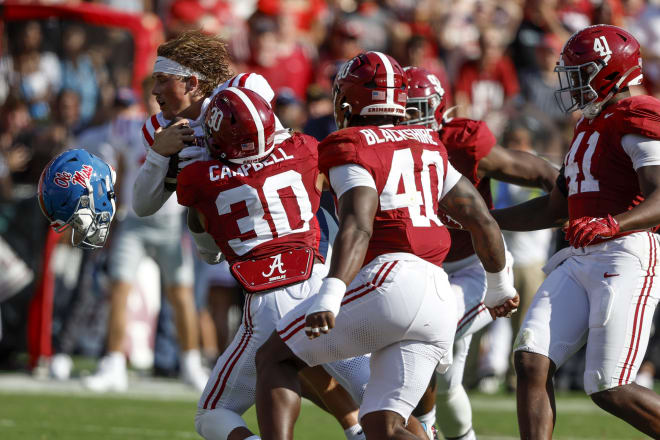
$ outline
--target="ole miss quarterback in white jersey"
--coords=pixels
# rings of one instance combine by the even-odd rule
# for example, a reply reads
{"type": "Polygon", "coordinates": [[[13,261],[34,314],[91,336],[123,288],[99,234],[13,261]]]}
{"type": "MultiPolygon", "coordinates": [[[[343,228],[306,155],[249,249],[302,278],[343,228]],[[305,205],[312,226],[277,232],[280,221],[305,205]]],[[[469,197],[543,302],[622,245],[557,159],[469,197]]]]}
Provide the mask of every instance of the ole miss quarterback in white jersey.
{"type": "Polygon", "coordinates": [[[656,393],[633,383],[647,346],[652,318],[660,293],[658,258],[660,241],[653,231],[660,221],[660,101],[653,97],[633,94],[642,79],[640,45],[631,34],[615,26],[595,25],[577,32],[566,42],[557,66],[561,87],[557,92],[558,102],[566,112],[581,109],[583,116],[576,125],[574,137],[555,188],[549,195],[506,210],[493,211],[503,229],[530,230],[562,225],[567,218],[566,236],[571,246],[554,255],[544,269],[549,275],[536,295],[515,342],[515,363],[518,374],[518,413],[521,436],[525,438],[550,438],[553,430],[552,375],[569,357],[586,343],[585,390],[597,405],[654,438],[660,437],[660,398],[656,393]]]}

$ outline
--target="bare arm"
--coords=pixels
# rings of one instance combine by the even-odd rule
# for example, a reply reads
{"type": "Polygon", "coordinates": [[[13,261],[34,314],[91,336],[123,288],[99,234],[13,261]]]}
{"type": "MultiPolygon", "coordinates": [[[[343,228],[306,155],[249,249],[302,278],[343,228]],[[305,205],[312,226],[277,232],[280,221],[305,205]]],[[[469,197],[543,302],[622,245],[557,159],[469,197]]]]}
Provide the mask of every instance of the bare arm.
{"type": "Polygon", "coordinates": [[[516,184],[521,186],[538,187],[550,192],[553,188],[559,172],[551,163],[533,154],[521,151],[506,149],[496,144],[492,149],[489,154],[479,161],[478,170],[478,174],[481,178],[485,176],[494,178],[504,182],[516,184]]]}
{"type": "Polygon", "coordinates": [[[315,294],[315,300],[309,309],[306,318],[306,333],[309,338],[313,339],[322,333],[326,333],[334,327],[336,314],[339,310],[341,300],[346,288],[358,273],[364,261],[373,230],[373,222],[378,206],[378,193],[372,187],[358,186],[349,190],[340,197],[338,205],[339,223],[339,229],[334,242],[329,272],[319,293],[315,294]]]}
{"type": "Polygon", "coordinates": [[[516,293],[506,268],[506,258],[504,244],[500,229],[495,221],[491,216],[483,199],[473,186],[465,177],[461,177],[457,184],[440,201],[440,207],[459,222],[463,227],[471,233],[473,247],[486,271],[487,289],[484,302],[493,318],[507,316],[516,309],[519,303],[519,297],[516,293]]]}
{"type": "Polygon", "coordinates": [[[621,232],[646,229],[657,226],[660,222],[660,166],[645,166],[637,170],[639,184],[645,199],[644,201],[632,209],[623,213],[614,216],[618,223],[621,232]]]}
{"type": "Polygon", "coordinates": [[[498,272],[504,269],[506,262],[503,239],[499,228],[496,222],[490,214],[483,199],[473,186],[464,176],[459,181],[440,202],[440,207],[472,234],[473,247],[487,272],[498,272]]]}
{"type": "Polygon", "coordinates": [[[347,286],[357,274],[362,266],[373,230],[373,222],[378,206],[378,195],[376,191],[367,187],[356,187],[343,194],[338,202],[339,229],[334,242],[330,268],[328,277],[340,278],[347,286]]]}
{"type": "Polygon", "coordinates": [[[558,227],[562,227],[568,219],[568,207],[566,198],[556,186],[555,186],[551,192],[547,195],[533,199],[524,203],[503,209],[494,210],[490,212],[502,230],[519,231],[528,231],[558,227]]]}

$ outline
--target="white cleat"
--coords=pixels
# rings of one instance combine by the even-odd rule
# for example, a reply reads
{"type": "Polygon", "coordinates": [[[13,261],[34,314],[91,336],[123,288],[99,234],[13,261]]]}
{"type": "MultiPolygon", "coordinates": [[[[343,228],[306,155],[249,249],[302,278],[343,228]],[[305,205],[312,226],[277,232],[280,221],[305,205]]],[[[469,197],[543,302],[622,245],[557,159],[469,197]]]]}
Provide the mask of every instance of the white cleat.
{"type": "Polygon", "coordinates": [[[209,374],[203,366],[201,356],[199,350],[189,350],[181,353],[180,366],[180,379],[185,383],[191,386],[201,393],[203,391],[209,378],[209,374]]]}
{"type": "Polygon", "coordinates": [[[63,353],[59,353],[52,356],[50,360],[49,367],[49,373],[52,378],[56,380],[69,380],[73,366],[73,362],[70,356],[63,353]]]}
{"type": "Polygon", "coordinates": [[[128,386],[126,367],[126,362],[122,353],[111,353],[100,360],[97,372],[83,379],[83,385],[88,389],[95,392],[105,392],[110,391],[123,392],[127,390],[128,386]]]}

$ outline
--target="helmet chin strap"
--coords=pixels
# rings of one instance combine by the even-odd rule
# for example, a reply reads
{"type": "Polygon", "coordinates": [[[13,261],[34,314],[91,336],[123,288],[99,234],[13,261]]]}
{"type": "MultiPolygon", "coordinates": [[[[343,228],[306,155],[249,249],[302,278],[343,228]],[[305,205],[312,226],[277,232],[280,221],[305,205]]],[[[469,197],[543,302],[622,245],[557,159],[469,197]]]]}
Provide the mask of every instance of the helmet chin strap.
{"type": "Polygon", "coordinates": [[[639,68],[639,66],[633,66],[625,72],[616,84],[608,94],[602,101],[598,102],[594,102],[589,104],[582,109],[583,115],[588,119],[593,119],[600,114],[605,104],[614,96],[619,92],[621,86],[635,69],[639,68]]]}
{"type": "Polygon", "coordinates": [[[352,106],[348,103],[345,102],[341,104],[341,109],[344,110],[344,116],[342,122],[342,127],[339,128],[347,128],[352,114],[352,106]]]}

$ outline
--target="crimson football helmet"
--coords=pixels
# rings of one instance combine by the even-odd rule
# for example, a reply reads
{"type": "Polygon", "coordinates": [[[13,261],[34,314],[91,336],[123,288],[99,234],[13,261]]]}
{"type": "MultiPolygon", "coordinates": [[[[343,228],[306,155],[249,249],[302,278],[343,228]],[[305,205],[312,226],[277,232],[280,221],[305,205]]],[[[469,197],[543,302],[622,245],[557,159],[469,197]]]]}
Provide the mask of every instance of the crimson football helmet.
{"type": "Polygon", "coordinates": [[[401,123],[404,125],[423,125],[436,131],[440,130],[445,104],[444,96],[445,92],[439,80],[436,76],[425,69],[417,67],[409,66],[404,68],[405,73],[408,81],[408,94],[406,110],[408,118],[401,123]]]}
{"type": "Polygon", "coordinates": [[[248,89],[239,87],[229,87],[217,93],[206,109],[204,120],[204,128],[207,146],[212,157],[233,163],[242,164],[261,161],[271,153],[274,147],[275,119],[273,111],[268,103],[258,94],[248,89]]]}
{"type": "Polygon", "coordinates": [[[407,99],[407,80],[404,72],[398,62],[388,55],[374,51],[360,54],[343,64],[340,68],[335,79],[333,87],[334,114],[337,125],[340,129],[348,126],[352,117],[356,115],[363,116],[393,116],[403,119],[405,115],[405,107],[407,99]]]}
{"type": "Polygon", "coordinates": [[[642,79],[642,63],[639,43],[630,33],[616,26],[599,24],[587,27],[575,33],[565,44],[555,70],[558,74],[560,83],[555,95],[558,105],[567,114],[579,108],[587,118],[594,118],[599,114],[603,106],[616,94],[627,86],[640,84],[642,79]]]}

